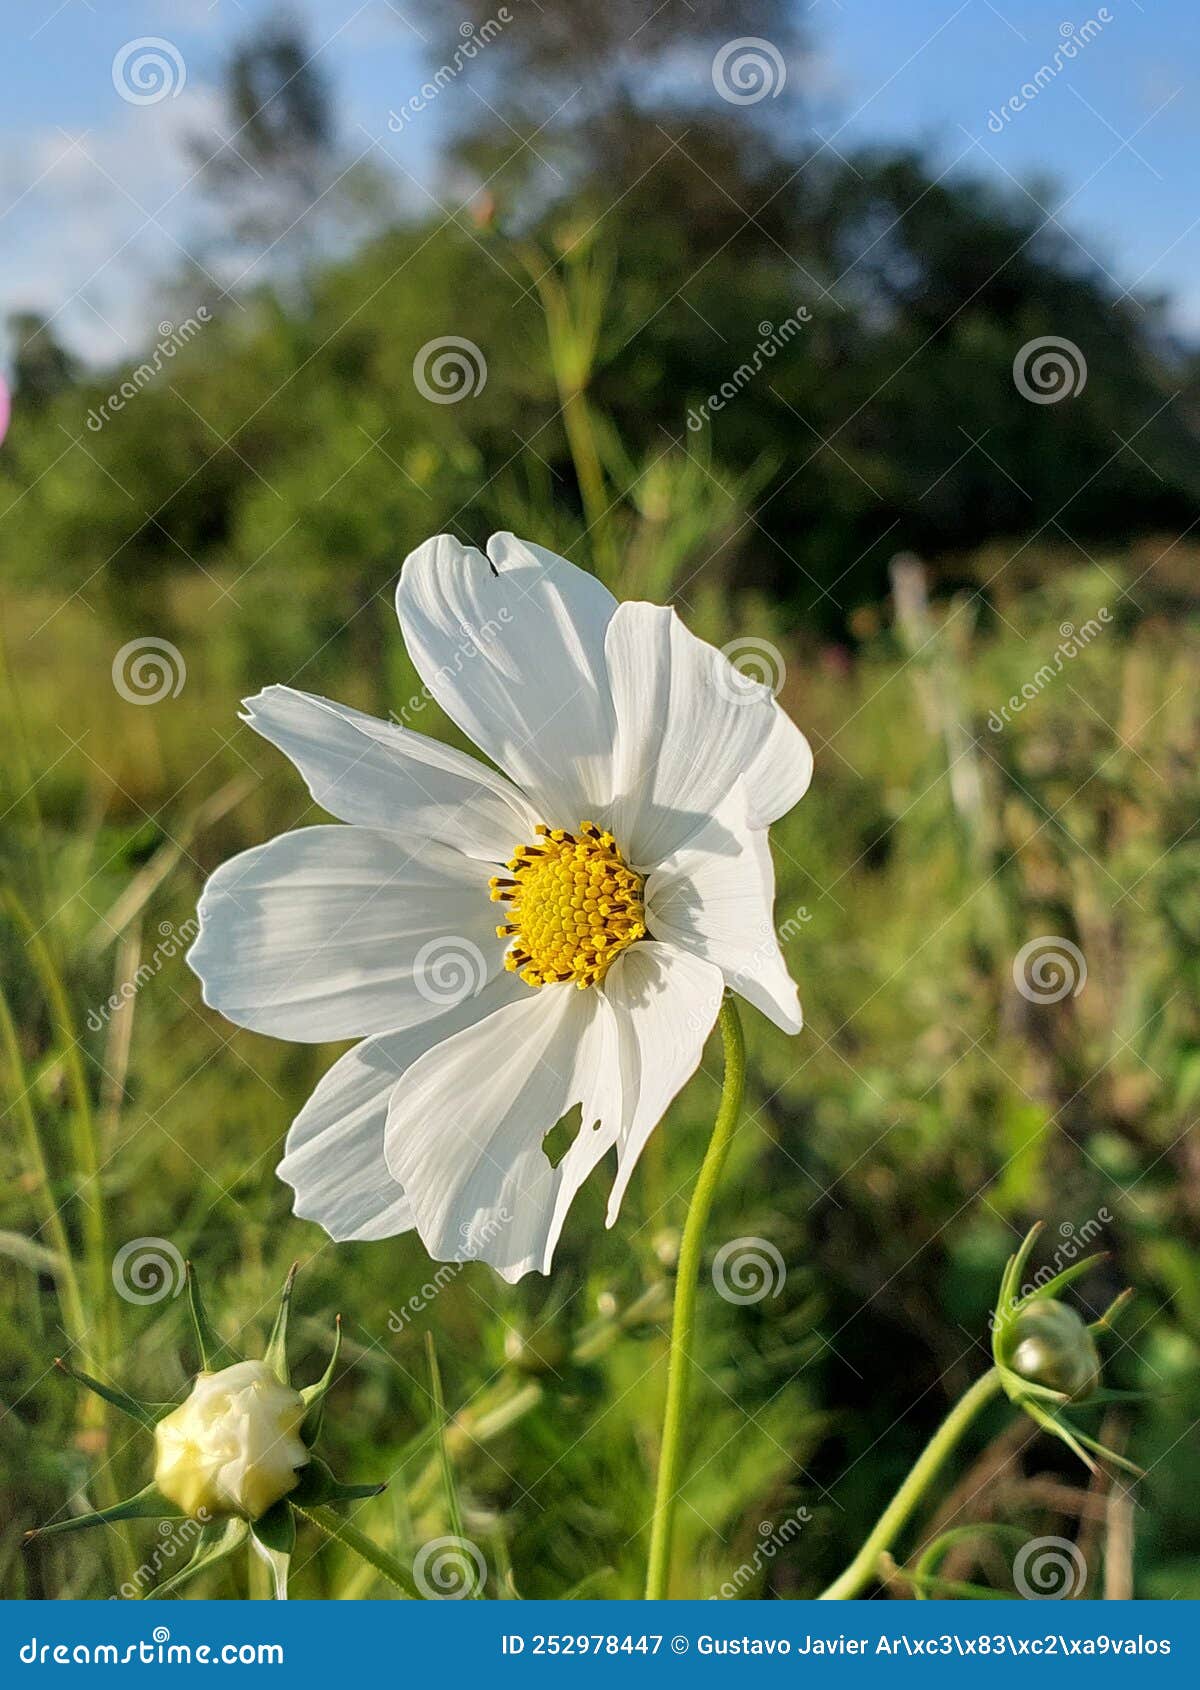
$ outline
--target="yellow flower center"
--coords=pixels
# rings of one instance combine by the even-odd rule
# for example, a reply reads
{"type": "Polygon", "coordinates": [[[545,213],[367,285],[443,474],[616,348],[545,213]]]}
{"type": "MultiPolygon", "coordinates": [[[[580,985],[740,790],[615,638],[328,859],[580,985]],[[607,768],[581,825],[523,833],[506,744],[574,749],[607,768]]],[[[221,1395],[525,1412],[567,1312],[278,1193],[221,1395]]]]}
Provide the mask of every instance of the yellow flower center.
{"type": "Polygon", "coordinates": [[[561,829],[537,828],[539,843],[518,847],[508,865],[513,877],[495,877],[490,881],[492,900],[509,904],[509,922],[496,928],[497,936],[512,938],[504,966],[532,987],[572,980],[580,989],[599,982],[621,951],[646,934],[642,878],[628,866],[612,835],[585,820],[576,835],[561,829]]]}

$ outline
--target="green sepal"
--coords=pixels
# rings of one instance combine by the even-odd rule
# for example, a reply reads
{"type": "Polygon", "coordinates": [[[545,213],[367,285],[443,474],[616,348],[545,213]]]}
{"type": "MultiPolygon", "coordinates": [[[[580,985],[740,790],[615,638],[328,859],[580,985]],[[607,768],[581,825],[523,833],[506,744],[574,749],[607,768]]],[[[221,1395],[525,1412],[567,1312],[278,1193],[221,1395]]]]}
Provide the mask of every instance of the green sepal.
{"type": "Polygon", "coordinates": [[[287,1274],[276,1316],[264,1354],[263,1359],[273,1370],[284,1386],[290,1386],[286,1349],[288,1320],[294,1284],[299,1264],[293,1263],[287,1274]]]}
{"type": "Polygon", "coordinates": [[[133,1496],[104,1510],[92,1512],[33,1529],[26,1534],[26,1541],[55,1534],[138,1518],[155,1518],[184,1519],[184,1514],[158,1491],[152,1482],[133,1496]]]}
{"type": "Polygon", "coordinates": [[[1019,1288],[1021,1275],[1044,1224],[1040,1220],[1032,1226],[1014,1255],[1009,1258],[1002,1281],[997,1306],[997,1332],[1002,1322],[1006,1325],[1011,1319],[1019,1300],[1016,1294],[1019,1288]]]}
{"type": "Polygon", "coordinates": [[[1093,1268],[1096,1264],[1107,1259],[1109,1252],[1097,1252],[1062,1270],[1043,1285],[1034,1288],[1025,1302],[1025,1306],[1040,1298],[1052,1298],[1058,1292],[1093,1268]]]}
{"type": "Polygon", "coordinates": [[[282,1554],[290,1554],[294,1552],[296,1536],[295,1520],[287,1497],[276,1502],[257,1519],[251,1522],[251,1530],[255,1538],[263,1547],[282,1554]]]}
{"type": "Polygon", "coordinates": [[[1090,1325],[1089,1329],[1093,1334],[1110,1329],[1118,1316],[1134,1297],[1135,1293],[1131,1286],[1122,1291],[1108,1306],[1098,1319],[1090,1325]]]}
{"type": "Polygon", "coordinates": [[[56,1357],[53,1364],[56,1368],[100,1397],[147,1429],[153,1430],[157,1419],[151,1405],[140,1402],[118,1388],[104,1384],[90,1375],[75,1368],[60,1357],[56,1357]]]}
{"type": "Polygon", "coordinates": [[[299,1391],[308,1411],[302,1425],[300,1435],[303,1442],[310,1448],[315,1444],[319,1436],[323,1419],[324,1398],[332,1383],[340,1352],[342,1333],[340,1314],[335,1317],[335,1328],[332,1352],[326,1370],[318,1381],[299,1391]]]}
{"type": "Polygon", "coordinates": [[[295,1517],[286,1497],[277,1502],[250,1525],[252,1547],[269,1566],[272,1575],[275,1599],[286,1600],[290,1559],[294,1551],[296,1536],[295,1517]]]}
{"type": "Polygon", "coordinates": [[[322,1504],[360,1500],[380,1494],[386,1489],[386,1482],[368,1485],[346,1485],[339,1482],[325,1462],[314,1456],[301,1471],[297,1484],[286,1498],[302,1507],[310,1507],[322,1504]]]}
{"type": "Polygon", "coordinates": [[[215,1565],[236,1551],[246,1540],[249,1530],[247,1522],[241,1518],[232,1518],[224,1521],[212,1523],[203,1527],[194,1554],[187,1564],[151,1592],[152,1597],[161,1597],[176,1590],[193,1577],[215,1565]]]}
{"type": "Polygon", "coordinates": [[[214,1364],[227,1352],[234,1360],[238,1359],[220,1337],[212,1325],[203,1302],[195,1269],[189,1260],[185,1265],[188,1300],[202,1371],[214,1371],[214,1364]]]}

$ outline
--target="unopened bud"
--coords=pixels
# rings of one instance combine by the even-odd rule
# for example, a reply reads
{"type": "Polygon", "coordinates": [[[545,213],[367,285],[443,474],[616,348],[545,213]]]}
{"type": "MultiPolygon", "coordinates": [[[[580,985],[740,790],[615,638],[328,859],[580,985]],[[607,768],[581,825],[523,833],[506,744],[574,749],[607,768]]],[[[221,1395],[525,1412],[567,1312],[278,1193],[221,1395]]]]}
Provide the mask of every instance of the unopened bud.
{"type": "Polygon", "coordinates": [[[265,1360],[247,1360],[213,1373],[200,1373],[188,1398],[155,1426],[157,1457],[154,1480],[161,1493],[193,1519],[237,1516],[254,1521],[296,1486],[299,1470],[309,1462],[309,1454],[299,1435],[306,1410],[301,1394],[282,1383],[265,1360]]]}
{"type": "Polygon", "coordinates": [[[1084,1321],[1071,1306],[1050,1298],[1034,1298],[1017,1316],[1012,1330],[1011,1368],[1022,1378],[1061,1393],[1072,1401],[1087,1397],[1099,1385],[1101,1373],[1100,1359],[1093,1337],[1084,1321]]]}

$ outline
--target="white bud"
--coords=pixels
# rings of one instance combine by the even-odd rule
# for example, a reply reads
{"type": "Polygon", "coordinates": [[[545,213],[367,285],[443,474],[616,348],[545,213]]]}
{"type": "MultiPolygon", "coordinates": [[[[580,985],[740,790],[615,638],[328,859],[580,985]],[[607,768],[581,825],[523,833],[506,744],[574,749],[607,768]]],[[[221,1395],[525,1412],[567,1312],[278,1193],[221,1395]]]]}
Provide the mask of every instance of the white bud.
{"type": "Polygon", "coordinates": [[[155,1482],[162,1494],[193,1518],[237,1515],[254,1521],[297,1483],[297,1470],[308,1463],[309,1453],[298,1435],[306,1410],[300,1394],[281,1382],[266,1361],[249,1359],[214,1373],[200,1373],[187,1400],[158,1423],[155,1432],[157,1452],[155,1482]]]}

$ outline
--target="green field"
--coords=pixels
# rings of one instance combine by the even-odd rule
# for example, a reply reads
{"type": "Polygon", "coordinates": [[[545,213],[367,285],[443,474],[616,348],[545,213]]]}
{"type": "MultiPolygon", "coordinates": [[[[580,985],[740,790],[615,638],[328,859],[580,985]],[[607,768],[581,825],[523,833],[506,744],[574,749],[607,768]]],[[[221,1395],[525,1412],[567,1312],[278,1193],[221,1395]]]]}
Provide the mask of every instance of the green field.
{"type": "MultiPolygon", "coordinates": [[[[608,574],[620,595],[670,597],[707,639],[766,638],[786,662],[780,699],[813,741],[818,769],[809,796],[774,830],[779,928],[808,1022],[792,1041],[747,1009],[748,1105],[709,1231],[709,1253],[740,1237],[769,1241],[787,1267],[772,1296],[730,1304],[703,1274],[690,1452],[672,1593],[811,1596],[847,1562],[941,1414],[988,1365],[988,1318],[1005,1260],[1033,1220],[1047,1223],[1035,1261],[1069,1261],[1083,1243],[1112,1253],[1065,1295],[1093,1315],[1127,1284],[1137,1293],[1105,1349],[1105,1383],[1143,1396],[1079,1411],[1079,1423],[1147,1470],[1143,1480],[1092,1474],[1005,1404],[980,1419],[903,1539],[886,1589],[902,1595],[919,1545],[949,1526],[1000,1525],[1076,1540],[1088,1565],[1085,1595],[1200,1596],[1200,1464],[1194,1420],[1200,1369],[1200,1172],[1192,1123],[1200,1094],[1197,553],[1165,542],[1097,556],[1000,548],[975,555],[926,606],[910,572],[894,596],[858,608],[845,644],[739,586],[702,544],[663,558],[653,510],[632,514],[608,574]],[[1042,936],[1070,941],[1087,967],[1078,993],[1034,1002],[1013,983],[1017,953],[1042,936]]],[[[133,1240],[162,1240],[196,1264],[221,1333],[257,1354],[289,1263],[301,1262],[291,1346],[298,1378],[321,1373],[337,1311],[345,1340],[323,1434],[330,1465],[347,1481],[390,1480],[353,1521],[401,1560],[460,1523],[485,1558],[487,1596],[639,1595],[662,1409],[674,1253],[721,1082],[719,1040],[653,1139],[614,1231],[602,1227],[606,1178],[590,1181],[569,1218],[553,1276],[508,1288],[482,1264],[437,1272],[414,1237],[337,1247],[291,1211],[273,1169],[288,1122],[337,1053],[241,1033],[206,1009],[181,955],[204,876],[238,849],[321,818],[292,767],[237,721],[239,697],[281,680],[386,716],[416,691],[389,602],[399,559],[425,532],[411,526],[388,536],[388,562],[344,576],[213,566],[159,584],[149,625],[144,600],[25,584],[3,590],[3,984],[13,1023],[3,1050],[5,1176],[0,1197],[3,1587],[8,1595],[98,1598],[120,1587],[163,1539],[148,1521],[20,1546],[24,1530],[130,1493],[149,1478],[149,1440],[51,1368],[56,1354],[155,1402],[178,1399],[197,1360],[178,1278],[140,1304],[115,1293],[113,1259],[133,1240]],[[151,705],[122,698],[111,679],[117,649],[149,631],[172,640],[187,670],[179,692],[151,705]],[[432,1333],[447,1393],[448,1495],[425,1352],[432,1333]]],[[[395,1595],[366,1564],[302,1526],[291,1589],[299,1597],[395,1595]]],[[[1011,1592],[1000,1533],[956,1541],[940,1576],[1011,1592]]],[[[238,1559],[189,1587],[194,1596],[264,1594],[263,1575],[238,1559]]],[[[528,537],[557,542],[551,505],[528,537]]],[[[416,727],[454,739],[432,705],[416,727]]]]}

